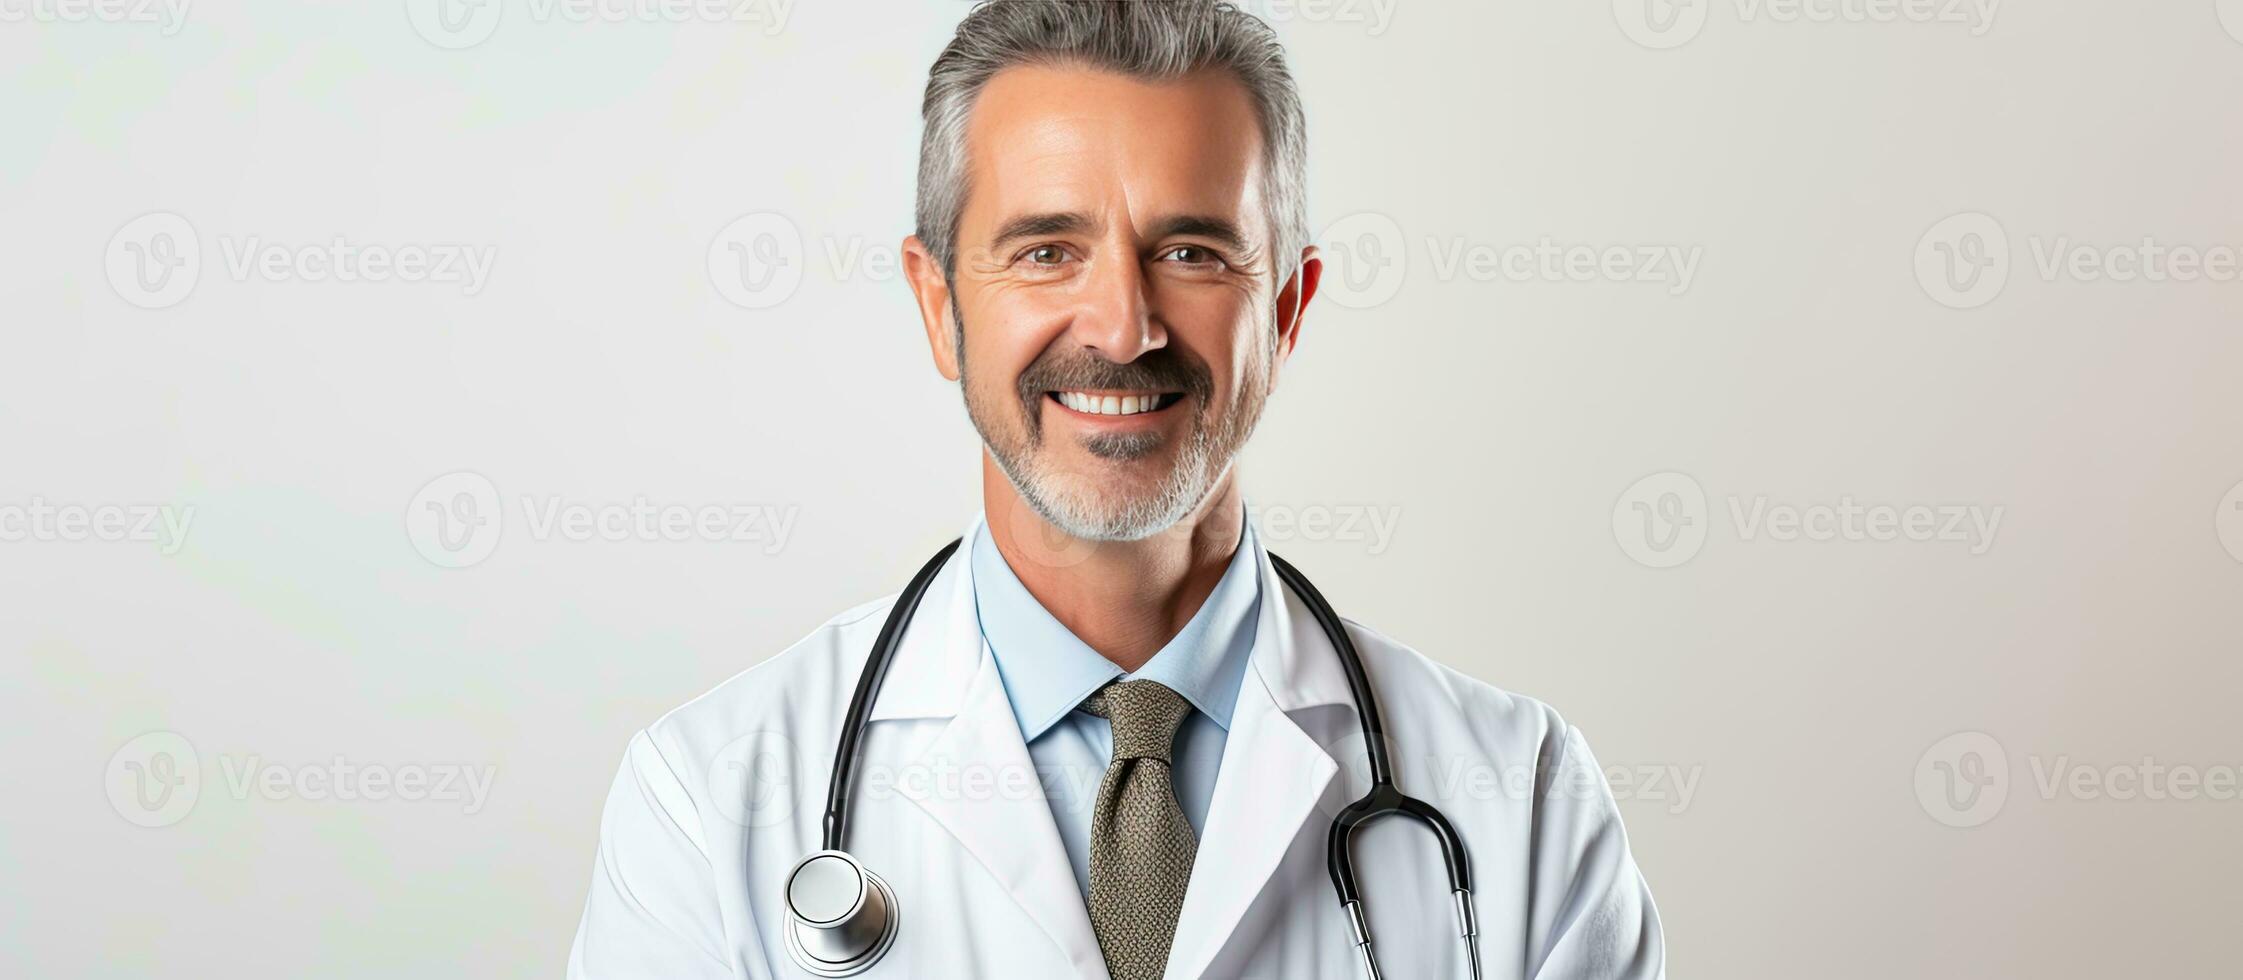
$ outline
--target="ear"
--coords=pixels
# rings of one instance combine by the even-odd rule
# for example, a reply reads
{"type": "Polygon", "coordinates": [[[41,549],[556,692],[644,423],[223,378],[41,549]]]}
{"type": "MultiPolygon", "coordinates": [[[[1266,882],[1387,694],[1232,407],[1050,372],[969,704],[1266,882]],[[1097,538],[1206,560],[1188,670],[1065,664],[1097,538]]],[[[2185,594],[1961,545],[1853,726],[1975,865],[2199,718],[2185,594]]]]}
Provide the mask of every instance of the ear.
{"type": "Polygon", "coordinates": [[[953,329],[951,288],[940,264],[920,239],[912,234],[904,239],[902,246],[905,273],[919,309],[935,366],[945,379],[956,382],[959,378],[959,352],[954,347],[959,333],[953,329]]]}
{"type": "Polygon", "coordinates": [[[1288,281],[1278,294],[1276,308],[1277,347],[1271,370],[1273,388],[1278,371],[1286,361],[1298,340],[1305,309],[1316,293],[1320,282],[1322,265],[1317,246],[1311,245],[1302,250],[1300,262],[1288,281]]]}

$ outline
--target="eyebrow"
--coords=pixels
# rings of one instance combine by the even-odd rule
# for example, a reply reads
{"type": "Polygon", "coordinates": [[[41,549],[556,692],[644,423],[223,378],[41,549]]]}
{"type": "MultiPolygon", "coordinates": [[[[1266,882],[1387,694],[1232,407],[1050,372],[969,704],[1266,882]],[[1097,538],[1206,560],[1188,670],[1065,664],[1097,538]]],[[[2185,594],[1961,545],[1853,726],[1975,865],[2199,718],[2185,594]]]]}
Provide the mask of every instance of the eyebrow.
{"type": "Polygon", "coordinates": [[[1248,244],[1244,235],[1235,223],[1222,218],[1199,215],[1179,215],[1162,220],[1154,226],[1150,237],[1157,240],[1179,235],[1207,238],[1235,251],[1243,252],[1248,250],[1248,244]]]}
{"type": "Polygon", "coordinates": [[[1017,216],[1005,222],[992,239],[992,247],[1001,247],[1016,239],[1083,232],[1095,225],[1089,215],[1081,212],[1043,212],[1017,216]]]}
{"type": "MultiPolygon", "coordinates": [[[[1017,239],[1080,233],[1092,228],[1097,224],[1088,214],[1080,212],[1042,212],[1017,216],[1005,222],[992,239],[992,247],[1001,247],[1017,239]]],[[[1235,223],[1224,218],[1202,215],[1177,215],[1158,222],[1152,228],[1150,237],[1156,240],[1181,235],[1208,238],[1234,250],[1244,251],[1249,247],[1246,237],[1235,223]]]]}

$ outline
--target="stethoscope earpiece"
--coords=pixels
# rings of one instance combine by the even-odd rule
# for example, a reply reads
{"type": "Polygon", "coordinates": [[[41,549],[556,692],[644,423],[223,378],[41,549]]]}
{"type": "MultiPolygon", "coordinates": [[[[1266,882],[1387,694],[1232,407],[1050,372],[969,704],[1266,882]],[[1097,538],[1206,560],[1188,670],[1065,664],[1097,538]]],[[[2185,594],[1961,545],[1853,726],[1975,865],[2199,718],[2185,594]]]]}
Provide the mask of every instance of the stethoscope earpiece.
{"type": "Polygon", "coordinates": [[[898,933],[895,895],[884,881],[843,850],[822,850],[805,857],[790,871],[785,891],[786,907],[785,940],[790,956],[799,967],[821,977],[848,977],[862,973],[882,958],[898,933]]]}

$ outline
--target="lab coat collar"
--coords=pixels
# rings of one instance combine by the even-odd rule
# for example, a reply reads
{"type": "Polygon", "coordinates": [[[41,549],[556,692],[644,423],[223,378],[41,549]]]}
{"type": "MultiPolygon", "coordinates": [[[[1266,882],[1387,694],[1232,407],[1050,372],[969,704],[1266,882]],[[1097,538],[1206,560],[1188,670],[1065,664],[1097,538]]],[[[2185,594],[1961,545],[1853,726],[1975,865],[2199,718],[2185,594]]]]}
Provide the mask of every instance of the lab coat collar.
{"type": "MultiPolygon", "coordinates": [[[[963,533],[962,540],[929,587],[891,663],[868,719],[875,721],[914,718],[944,718],[956,715],[967,697],[984,652],[974,601],[968,556],[970,544],[982,524],[978,518],[963,533]]],[[[886,616],[892,607],[881,609],[879,615],[886,616]]]]}
{"type": "MultiPolygon", "coordinates": [[[[973,598],[968,547],[962,544],[932,583],[887,675],[871,716],[874,720],[909,718],[948,719],[915,756],[906,771],[957,778],[899,779],[898,791],[922,809],[974,857],[1025,914],[1059,947],[1079,980],[1108,980],[1108,973],[1075,878],[994,659],[982,637],[973,598]]],[[[978,518],[962,535],[969,543],[980,529],[978,518]]]]}
{"type": "MultiPolygon", "coordinates": [[[[871,718],[949,718],[912,763],[930,770],[970,765],[993,772],[998,791],[984,794],[905,792],[982,864],[1028,917],[1063,951],[1080,980],[1103,980],[1108,973],[1040,783],[1031,777],[1022,792],[1007,791],[1008,772],[1035,772],[995,662],[980,634],[965,551],[962,547],[933,581],[889,671],[871,718]]],[[[1352,703],[1336,654],[1301,601],[1283,586],[1256,535],[1253,556],[1262,585],[1254,647],[1237,696],[1230,731],[1166,971],[1168,977],[1199,977],[1214,961],[1284,858],[1339,768],[1337,762],[1287,713],[1321,705],[1352,703]]],[[[978,519],[964,534],[969,541],[979,528],[978,519]]]]}
{"type": "Polygon", "coordinates": [[[1085,643],[1051,614],[1019,579],[983,523],[967,543],[978,624],[990,644],[1023,735],[1032,744],[1101,686],[1119,677],[1157,682],[1181,695],[1225,732],[1231,727],[1237,691],[1245,673],[1258,620],[1261,582],[1251,526],[1245,528],[1216,585],[1183,627],[1137,670],[1128,673],[1085,643]]]}
{"type": "Polygon", "coordinates": [[[1280,582],[1266,552],[1256,546],[1263,598],[1250,674],[1241,686],[1235,713],[1167,965],[1167,977],[1201,977],[1216,959],[1291,848],[1304,824],[1324,813],[1317,806],[1340,766],[1288,713],[1322,705],[1353,703],[1337,655],[1303,602],[1280,582]]]}
{"type": "MultiPolygon", "coordinates": [[[[869,718],[873,720],[950,717],[959,711],[984,650],[970,571],[969,546],[983,526],[979,516],[962,533],[963,542],[932,583],[900,647],[869,718]]],[[[1345,676],[1328,642],[1304,605],[1278,580],[1259,533],[1248,533],[1241,545],[1250,548],[1260,582],[1259,605],[1248,674],[1258,676],[1277,706],[1288,712],[1323,705],[1352,703],[1345,676]]]]}

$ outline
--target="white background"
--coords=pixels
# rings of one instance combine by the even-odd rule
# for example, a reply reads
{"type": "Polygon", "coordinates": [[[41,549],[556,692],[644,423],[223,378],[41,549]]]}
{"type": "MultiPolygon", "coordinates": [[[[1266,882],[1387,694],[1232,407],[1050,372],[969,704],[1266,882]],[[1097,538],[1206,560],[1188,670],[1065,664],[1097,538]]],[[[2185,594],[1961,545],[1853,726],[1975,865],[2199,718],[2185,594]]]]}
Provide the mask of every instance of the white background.
{"type": "MultiPolygon", "coordinates": [[[[1980,23],[1888,21],[1698,0],[1662,35],[1636,2],[1271,4],[1287,40],[1310,116],[1312,226],[1341,225],[1331,276],[1356,276],[1317,307],[1243,470],[1250,500],[1273,514],[1355,516],[1357,529],[1264,533],[1348,614],[1492,683],[1556,704],[1613,770],[1695,774],[1687,806],[1671,784],[1622,795],[1633,847],[1661,908],[1675,975],[1737,979],[2233,976],[2243,801],[2041,789],[2056,766],[2117,789],[2149,764],[2211,772],[2243,764],[2243,508],[2243,283],[2051,279],[2034,250],[2243,247],[2243,3],[2013,3],[1980,23]],[[1554,245],[1697,250],[1692,283],[1443,274],[1456,248],[1554,245]],[[2001,514],[1987,540],[1781,539],[1753,513],[1857,505],[2001,514]],[[1959,253],[1995,279],[1940,279],[1959,253]]],[[[47,0],[0,3],[0,533],[47,507],[193,509],[183,541],[103,541],[57,529],[0,539],[0,708],[10,800],[0,811],[0,972],[10,975],[551,976],[560,970],[588,881],[600,803],[629,734],[857,602],[891,591],[977,507],[976,439],[928,357],[892,253],[909,226],[923,71],[965,8],[957,3],[755,2],[749,22],[582,21],[513,0],[479,41],[398,2],[197,4],[177,23],[74,21],[47,0]],[[227,248],[330,244],[489,250],[487,282],[308,282],[229,268],[227,248]],[[643,499],[654,505],[770,508],[792,518],[785,540],[576,540],[532,533],[531,513],[643,499]],[[491,773],[487,799],[310,799],[320,784],[232,788],[246,767],[331,768],[491,773]],[[128,225],[156,211],[184,219],[200,257],[189,290],[142,309],[128,225]],[[496,545],[475,562],[414,536],[407,514],[458,501],[462,470],[488,481],[496,545]],[[760,292],[723,279],[726,226],[761,213],[742,241],[798,279],[760,292]]]]}

